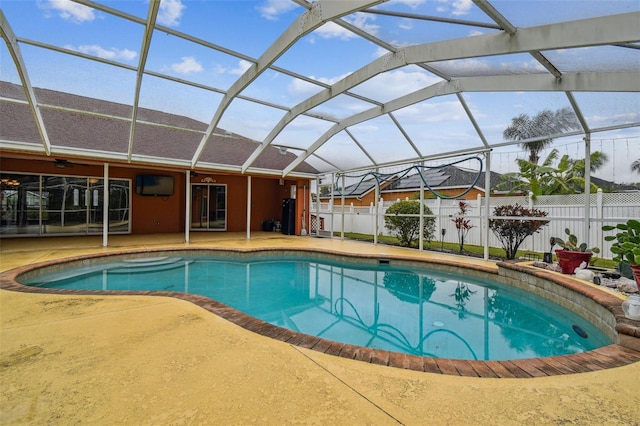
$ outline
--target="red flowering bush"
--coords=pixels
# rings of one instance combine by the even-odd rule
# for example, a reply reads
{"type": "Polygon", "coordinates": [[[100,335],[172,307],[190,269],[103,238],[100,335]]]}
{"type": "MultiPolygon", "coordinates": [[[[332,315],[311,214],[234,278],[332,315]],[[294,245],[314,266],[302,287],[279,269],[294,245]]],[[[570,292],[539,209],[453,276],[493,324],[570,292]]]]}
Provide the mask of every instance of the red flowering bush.
{"type": "Polygon", "coordinates": [[[548,216],[548,212],[542,210],[526,208],[517,204],[513,205],[498,206],[494,208],[493,216],[504,216],[505,219],[494,218],[489,220],[489,227],[493,232],[501,243],[506,253],[506,259],[514,259],[516,255],[518,248],[527,237],[539,231],[542,227],[547,225],[550,221],[539,219],[527,219],[530,218],[540,218],[548,216]]]}

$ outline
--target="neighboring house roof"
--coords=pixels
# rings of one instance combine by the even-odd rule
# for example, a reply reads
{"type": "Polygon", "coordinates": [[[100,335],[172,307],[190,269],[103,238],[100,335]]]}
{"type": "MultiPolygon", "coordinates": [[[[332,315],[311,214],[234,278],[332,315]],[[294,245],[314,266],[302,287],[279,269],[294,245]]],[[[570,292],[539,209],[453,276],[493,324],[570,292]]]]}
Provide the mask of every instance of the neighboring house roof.
{"type": "MultiPolygon", "coordinates": [[[[452,189],[467,189],[470,185],[483,191],[485,184],[485,171],[481,172],[478,178],[478,171],[454,166],[445,166],[438,168],[426,168],[422,170],[422,174],[426,183],[425,188],[430,187],[435,190],[452,189]]],[[[381,193],[404,192],[410,192],[419,191],[421,182],[420,174],[416,173],[396,179],[392,179],[386,182],[382,186],[381,193]]],[[[372,177],[348,186],[343,190],[345,197],[361,197],[375,188],[376,180],[372,177]]],[[[495,172],[490,172],[490,178],[491,188],[495,188],[497,184],[501,183],[502,174],[495,172]]],[[[334,197],[342,196],[342,192],[337,189],[334,193],[334,197]]],[[[329,198],[330,194],[321,196],[321,198],[329,198]]]]}
{"type": "MultiPolygon", "coordinates": [[[[419,189],[421,180],[419,173],[415,173],[394,181],[384,190],[387,192],[392,192],[419,189]]],[[[424,169],[422,173],[424,180],[429,187],[437,187],[447,180],[449,176],[442,167],[437,169],[424,169]]]]}
{"type": "MultiPolygon", "coordinates": [[[[430,187],[434,189],[466,188],[472,185],[477,188],[484,189],[484,180],[485,172],[481,172],[478,178],[478,171],[454,166],[445,166],[437,169],[425,169],[423,172],[425,183],[430,187]]],[[[412,175],[392,183],[384,192],[414,191],[420,189],[420,176],[416,173],[412,175]]],[[[492,179],[491,186],[494,187],[499,181],[500,174],[492,172],[491,175],[492,179]]]]}
{"type": "MultiPolygon", "coordinates": [[[[128,154],[133,106],[44,89],[34,88],[45,127],[52,146],[64,148],[74,148],[121,154],[128,154]]],[[[208,125],[190,118],[144,108],[138,108],[133,145],[133,155],[143,155],[153,157],[189,161],[207,129],[208,125]]],[[[2,122],[0,129],[0,139],[42,146],[42,142],[21,86],[0,81],[0,111],[2,122]]],[[[236,134],[229,133],[216,128],[201,156],[201,161],[217,165],[238,168],[245,162],[258,146],[257,142],[236,134]]],[[[269,147],[260,154],[250,168],[281,171],[297,158],[296,154],[281,151],[276,147],[269,147]]],[[[317,174],[317,170],[306,162],[293,169],[297,172],[317,174]]]]}
{"type": "MultiPolygon", "coordinates": [[[[377,179],[374,177],[368,177],[370,178],[363,179],[355,183],[348,185],[342,190],[337,186],[340,185],[340,180],[333,184],[336,186],[333,192],[333,197],[340,197],[344,194],[345,197],[355,197],[359,198],[367,194],[375,189],[377,184],[377,179]]],[[[382,189],[390,184],[387,182],[381,182],[382,189]]],[[[330,198],[332,193],[328,193],[330,194],[323,195],[319,198],[330,198]]]]}
{"type": "Polygon", "coordinates": [[[632,184],[619,184],[609,181],[594,176],[590,176],[591,183],[607,191],[614,192],[636,192],[640,191],[640,186],[632,184]]]}

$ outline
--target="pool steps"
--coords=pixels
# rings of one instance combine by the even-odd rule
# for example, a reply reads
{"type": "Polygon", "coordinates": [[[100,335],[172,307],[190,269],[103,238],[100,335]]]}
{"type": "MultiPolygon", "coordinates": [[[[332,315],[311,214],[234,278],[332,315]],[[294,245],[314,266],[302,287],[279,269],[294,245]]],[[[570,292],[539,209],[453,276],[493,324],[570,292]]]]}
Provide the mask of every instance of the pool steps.
{"type": "Polygon", "coordinates": [[[151,258],[127,259],[111,265],[107,268],[102,264],[85,265],[81,268],[73,270],[68,270],[50,274],[46,279],[41,279],[45,276],[38,276],[24,282],[29,285],[36,286],[41,286],[65,280],[66,279],[78,277],[95,273],[101,271],[106,271],[109,273],[123,273],[157,271],[167,270],[182,267],[187,263],[192,263],[194,260],[185,260],[179,257],[157,257],[151,258]]]}

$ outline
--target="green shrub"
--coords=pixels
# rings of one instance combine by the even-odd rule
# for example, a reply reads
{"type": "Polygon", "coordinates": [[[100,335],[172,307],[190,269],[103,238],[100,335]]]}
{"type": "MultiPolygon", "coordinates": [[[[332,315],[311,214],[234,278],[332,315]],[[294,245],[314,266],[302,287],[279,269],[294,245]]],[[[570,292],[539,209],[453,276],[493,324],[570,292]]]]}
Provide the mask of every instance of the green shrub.
{"type": "MultiPolygon", "coordinates": [[[[391,232],[397,236],[400,246],[410,247],[419,236],[420,224],[419,216],[420,212],[420,201],[410,200],[396,202],[387,209],[385,219],[385,226],[391,232]],[[415,216],[403,216],[405,215],[417,215],[415,216]]],[[[435,228],[435,217],[424,217],[423,236],[425,240],[430,241],[434,238],[435,228]]],[[[432,216],[432,212],[425,204],[423,214],[432,216]]]]}

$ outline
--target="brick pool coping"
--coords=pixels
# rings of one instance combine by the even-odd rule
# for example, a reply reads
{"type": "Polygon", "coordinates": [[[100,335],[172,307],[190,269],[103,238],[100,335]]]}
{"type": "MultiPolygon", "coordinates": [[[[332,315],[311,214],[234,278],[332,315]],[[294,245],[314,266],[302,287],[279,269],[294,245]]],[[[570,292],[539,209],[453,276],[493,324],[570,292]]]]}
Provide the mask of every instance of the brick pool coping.
{"type": "Polygon", "coordinates": [[[137,295],[171,297],[190,302],[249,331],[293,345],[332,355],[380,365],[445,375],[490,378],[527,378],[591,372],[628,365],[640,361],[640,322],[625,318],[621,306],[621,298],[572,278],[521,263],[499,262],[496,268],[446,259],[428,259],[415,257],[384,255],[384,259],[391,259],[437,265],[446,268],[463,268],[498,276],[499,267],[523,273],[547,280],[576,292],[595,301],[613,314],[616,322],[615,329],[624,344],[613,344],[583,353],[549,357],[498,361],[463,360],[425,357],[357,346],[333,341],[292,331],[254,318],[224,304],[203,296],[178,292],[156,291],[129,291],[69,290],[24,286],[16,281],[17,277],[35,269],[67,263],[121,255],[139,255],[153,253],[180,252],[234,252],[239,253],[272,252],[306,252],[378,260],[380,255],[354,254],[336,251],[307,249],[299,250],[272,248],[240,249],[217,248],[198,249],[179,247],[158,249],[128,250],[71,257],[19,267],[0,273],[0,289],[21,292],[60,295],[137,295]]]}

